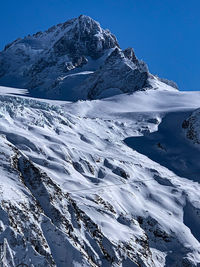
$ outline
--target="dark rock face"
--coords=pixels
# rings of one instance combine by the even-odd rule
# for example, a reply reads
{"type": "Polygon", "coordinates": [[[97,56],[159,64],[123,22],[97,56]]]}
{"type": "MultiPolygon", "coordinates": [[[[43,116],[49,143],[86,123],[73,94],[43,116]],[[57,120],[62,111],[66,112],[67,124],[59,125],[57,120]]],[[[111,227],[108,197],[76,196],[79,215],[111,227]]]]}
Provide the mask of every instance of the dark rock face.
{"type": "Polygon", "coordinates": [[[124,52],[124,56],[133,62],[133,63],[138,64],[139,61],[138,60],[136,56],[135,57],[135,53],[133,49],[134,48],[128,48],[123,51],[124,52]]]}

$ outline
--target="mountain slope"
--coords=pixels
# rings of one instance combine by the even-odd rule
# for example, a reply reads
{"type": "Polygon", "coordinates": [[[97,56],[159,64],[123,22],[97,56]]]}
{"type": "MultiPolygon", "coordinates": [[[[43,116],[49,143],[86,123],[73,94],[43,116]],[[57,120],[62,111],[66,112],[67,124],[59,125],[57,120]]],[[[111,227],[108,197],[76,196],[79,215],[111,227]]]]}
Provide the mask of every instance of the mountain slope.
{"type": "MultiPolygon", "coordinates": [[[[0,138],[1,208],[0,219],[1,223],[0,242],[5,238],[6,254],[3,261],[6,266],[15,266],[21,262],[35,266],[130,266],[196,266],[200,263],[199,224],[200,220],[199,180],[195,181],[183,171],[181,176],[126,145],[124,141],[127,137],[149,136],[158,130],[169,114],[187,113],[185,119],[199,106],[200,92],[177,92],[155,79],[152,86],[160,89],[137,92],[131,95],[122,95],[100,100],[71,103],[46,100],[39,100],[12,94],[25,92],[15,89],[1,87],[0,106],[0,138]]],[[[178,123],[181,131],[182,120],[178,123]]],[[[161,140],[154,139],[155,145],[161,140]]],[[[158,146],[157,154],[162,150],[158,146]]]]}

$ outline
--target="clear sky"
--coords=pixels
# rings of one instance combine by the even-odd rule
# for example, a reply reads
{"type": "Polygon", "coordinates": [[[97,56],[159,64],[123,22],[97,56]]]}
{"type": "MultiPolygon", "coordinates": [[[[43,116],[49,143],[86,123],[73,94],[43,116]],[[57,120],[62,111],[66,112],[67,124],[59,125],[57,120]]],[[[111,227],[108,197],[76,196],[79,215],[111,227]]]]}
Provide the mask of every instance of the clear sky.
{"type": "Polygon", "coordinates": [[[110,29],[116,36],[122,48],[133,47],[138,58],[143,59],[148,65],[151,72],[165,78],[171,79],[178,83],[180,90],[200,90],[200,85],[199,81],[200,75],[200,0],[101,0],[1,0],[0,15],[0,50],[8,43],[19,37],[34,33],[40,30],[44,30],[54,25],[82,14],[88,15],[101,23],[102,27],[110,29]]]}

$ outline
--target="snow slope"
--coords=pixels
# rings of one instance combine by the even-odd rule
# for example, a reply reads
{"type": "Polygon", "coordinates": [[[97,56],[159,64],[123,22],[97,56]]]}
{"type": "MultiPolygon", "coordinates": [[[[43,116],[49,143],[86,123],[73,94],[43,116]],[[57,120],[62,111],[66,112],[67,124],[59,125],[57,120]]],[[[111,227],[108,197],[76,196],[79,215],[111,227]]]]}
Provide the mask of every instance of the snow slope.
{"type": "Polygon", "coordinates": [[[0,87],[0,197],[1,204],[0,219],[0,243],[5,239],[6,253],[3,259],[5,266],[15,266],[21,262],[31,266],[56,266],[60,267],[73,266],[132,266],[170,266],[200,266],[200,235],[199,228],[200,220],[199,173],[199,144],[192,144],[185,135],[185,129],[180,126],[200,105],[200,92],[179,92],[155,78],[152,81],[151,90],[119,95],[100,100],[70,102],[36,99],[24,96],[26,92],[12,88],[0,87]],[[193,157],[192,162],[186,153],[185,148],[193,157]],[[195,171],[198,175],[190,176],[195,171]]]}

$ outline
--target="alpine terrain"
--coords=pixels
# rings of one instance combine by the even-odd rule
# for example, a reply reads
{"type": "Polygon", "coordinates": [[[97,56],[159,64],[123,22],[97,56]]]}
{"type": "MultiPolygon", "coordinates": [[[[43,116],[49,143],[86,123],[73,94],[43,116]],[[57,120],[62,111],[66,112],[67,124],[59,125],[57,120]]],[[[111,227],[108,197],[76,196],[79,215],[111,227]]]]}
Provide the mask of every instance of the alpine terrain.
{"type": "Polygon", "coordinates": [[[82,15],[76,18],[52,27],[46,31],[20,38],[9,44],[0,53],[0,221],[0,264],[9,267],[21,266],[38,267],[87,267],[91,266],[116,267],[187,267],[200,266],[200,92],[181,92],[175,83],[151,74],[146,64],[137,58],[132,48],[121,49],[115,36],[108,30],[102,29],[99,23],[89,17],[82,15]]]}

